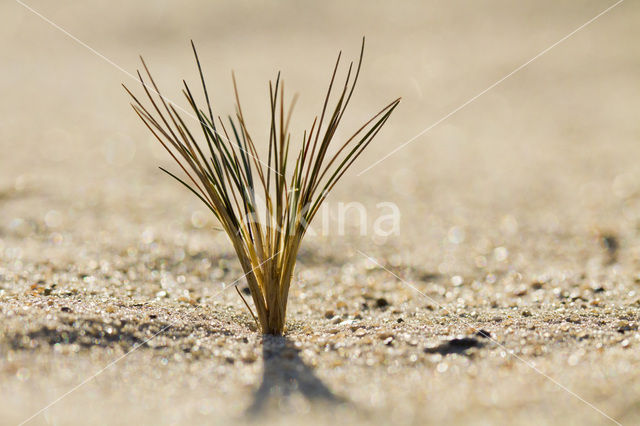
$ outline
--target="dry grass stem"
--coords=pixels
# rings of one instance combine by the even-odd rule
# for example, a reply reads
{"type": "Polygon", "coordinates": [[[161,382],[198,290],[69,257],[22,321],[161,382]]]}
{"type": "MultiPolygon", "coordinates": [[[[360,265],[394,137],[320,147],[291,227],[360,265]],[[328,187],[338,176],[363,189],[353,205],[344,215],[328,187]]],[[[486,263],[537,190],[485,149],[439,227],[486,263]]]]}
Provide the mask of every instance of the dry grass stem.
{"type": "Polygon", "coordinates": [[[256,145],[246,125],[235,78],[233,82],[237,111],[225,121],[214,115],[197,51],[192,43],[206,105],[197,105],[189,85],[185,81],[183,91],[194,116],[199,123],[200,135],[198,139],[173,104],[163,97],[146,64],[142,61],[145,74],[137,72],[147,101],[144,105],[129,89],[125,88],[133,100],[132,107],[150,131],[168,152],[182,170],[183,177],[165,169],[161,169],[186,187],[202,201],[215,216],[230,239],[246,276],[256,313],[251,310],[249,303],[242,298],[264,334],[280,335],[284,331],[288,294],[302,238],[324,200],[346,171],[368,146],[392,114],[401,99],[393,100],[365,123],[350,137],[338,145],[334,153],[329,150],[339,125],[351,99],[360,73],[364,49],[364,38],[359,60],[349,65],[345,80],[334,102],[330,102],[336,83],[341,54],[336,61],[320,114],[313,120],[310,130],[304,132],[301,148],[291,156],[289,124],[296,97],[285,107],[284,86],[279,73],[275,82],[269,82],[270,122],[267,160],[260,159],[256,145]]]}

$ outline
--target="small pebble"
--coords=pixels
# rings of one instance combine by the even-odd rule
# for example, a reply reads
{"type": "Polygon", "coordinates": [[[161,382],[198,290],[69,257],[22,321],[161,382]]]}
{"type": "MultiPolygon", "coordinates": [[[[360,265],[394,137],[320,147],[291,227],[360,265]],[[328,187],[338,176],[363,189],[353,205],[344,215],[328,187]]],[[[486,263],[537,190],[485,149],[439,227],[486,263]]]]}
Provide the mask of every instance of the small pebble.
{"type": "Polygon", "coordinates": [[[376,307],[379,308],[384,308],[390,305],[390,303],[384,298],[380,298],[376,299],[376,307]]]}
{"type": "Polygon", "coordinates": [[[531,284],[531,288],[535,290],[537,290],[542,289],[544,285],[543,283],[538,281],[535,281],[531,284]]]}
{"type": "Polygon", "coordinates": [[[479,329],[475,335],[478,337],[487,338],[491,338],[491,333],[488,331],[483,329],[479,329]]]}
{"type": "Polygon", "coordinates": [[[438,353],[442,355],[446,355],[456,353],[462,353],[471,348],[482,347],[484,344],[477,339],[473,337],[464,337],[462,338],[455,338],[445,342],[433,347],[429,347],[424,350],[427,353],[438,353]]]}

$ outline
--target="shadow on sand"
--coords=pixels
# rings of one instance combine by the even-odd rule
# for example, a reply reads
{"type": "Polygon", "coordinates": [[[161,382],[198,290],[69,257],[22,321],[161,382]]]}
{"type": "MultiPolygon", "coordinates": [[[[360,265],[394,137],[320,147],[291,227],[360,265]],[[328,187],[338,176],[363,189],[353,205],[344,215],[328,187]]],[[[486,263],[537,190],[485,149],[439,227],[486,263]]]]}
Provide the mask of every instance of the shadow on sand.
{"type": "Polygon", "coordinates": [[[314,373],[311,367],[307,366],[300,357],[299,351],[289,339],[285,337],[264,336],[263,343],[263,372],[262,383],[253,396],[253,402],[247,410],[247,415],[253,417],[266,411],[273,407],[278,407],[288,403],[293,396],[299,394],[305,398],[309,403],[320,402],[327,404],[341,404],[347,401],[335,395],[331,391],[314,373]]]}

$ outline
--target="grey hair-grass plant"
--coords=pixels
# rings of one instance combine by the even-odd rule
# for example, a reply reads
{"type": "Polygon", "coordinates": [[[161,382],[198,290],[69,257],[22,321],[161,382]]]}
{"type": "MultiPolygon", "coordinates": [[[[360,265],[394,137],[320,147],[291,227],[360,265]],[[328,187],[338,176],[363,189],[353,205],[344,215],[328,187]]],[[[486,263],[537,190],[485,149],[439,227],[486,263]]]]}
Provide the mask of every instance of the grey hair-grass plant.
{"type": "Polygon", "coordinates": [[[329,193],[347,170],[362,153],[381,129],[399,103],[399,98],[384,107],[330,153],[330,148],[353,93],[360,73],[364,50],[364,37],[357,65],[350,63],[344,84],[340,87],[335,104],[330,105],[341,57],[339,52],[331,77],[320,115],[315,117],[309,130],[304,132],[299,150],[291,156],[289,124],[296,97],[292,99],[289,108],[284,105],[284,86],[279,73],[275,83],[269,82],[270,125],[268,139],[268,154],[266,160],[260,158],[255,140],[248,130],[241,105],[235,78],[232,78],[236,104],[235,116],[228,116],[226,123],[213,113],[209,95],[195,45],[191,42],[206,104],[198,105],[187,83],[183,81],[183,92],[192,111],[186,113],[196,119],[201,132],[200,139],[187,125],[176,105],[162,96],[142,56],[141,61],[150,85],[138,70],[138,76],[148,102],[147,107],[125,86],[132,99],[132,107],[150,131],[168,152],[184,174],[183,178],[165,169],[160,168],[195,194],[215,216],[230,239],[244,272],[256,310],[255,314],[240,292],[240,296],[264,334],[282,335],[284,331],[288,295],[299,249],[306,230],[329,193]]]}

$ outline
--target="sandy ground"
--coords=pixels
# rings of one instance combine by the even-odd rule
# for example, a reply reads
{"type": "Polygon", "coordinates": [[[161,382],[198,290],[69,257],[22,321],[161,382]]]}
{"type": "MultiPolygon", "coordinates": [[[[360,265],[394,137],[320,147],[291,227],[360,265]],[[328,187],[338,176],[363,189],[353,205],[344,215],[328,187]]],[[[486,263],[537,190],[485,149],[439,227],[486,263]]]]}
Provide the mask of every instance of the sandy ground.
{"type": "Polygon", "coordinates": [[[607,8],[613,1],[520,1],[321,4],[304,6],[294,2],[198,2],[185,7],[174,2],[33,2],[29,4],[121,68],[105,61],[12,0],[0,4],[0,149],[0,424],[62,424],[341,423],[552,424],[637,424],[640,420],[640,124],[640,4],[627,0],[363,175],[356,174],[607,8]],[[196,80],[187,40],[196,39],[220,113],[231,112],[230,70],[236,70],[250,120],[259,130],[267,107],[266,80],[282,69],[290,91],[301,94],[295,130],[302,131],[318,108],[337,49],[355,57],[362,34],[368,37],[364,73],[342,136],[378,106],[398,95],[404,101],[375,143],[332,196],[329,205],[356,200],[368,208],[370,227],[381,201],[395,202],[402,212],[400,235],[384,238],[359,234],[353,217],[346,235],[309,236],[301,252],[291,296],[286,339],[262,338],[235,292],[227,287],[243,275],[224,236],[212,229],[214,222],[193,197],[161,174],[156,165],[171,165],[130,110],[120,82],[134,83],[125,72],[135,72],[139,52],[145,55],[170,98],[179,99],[179,79],[196,80]]]}

